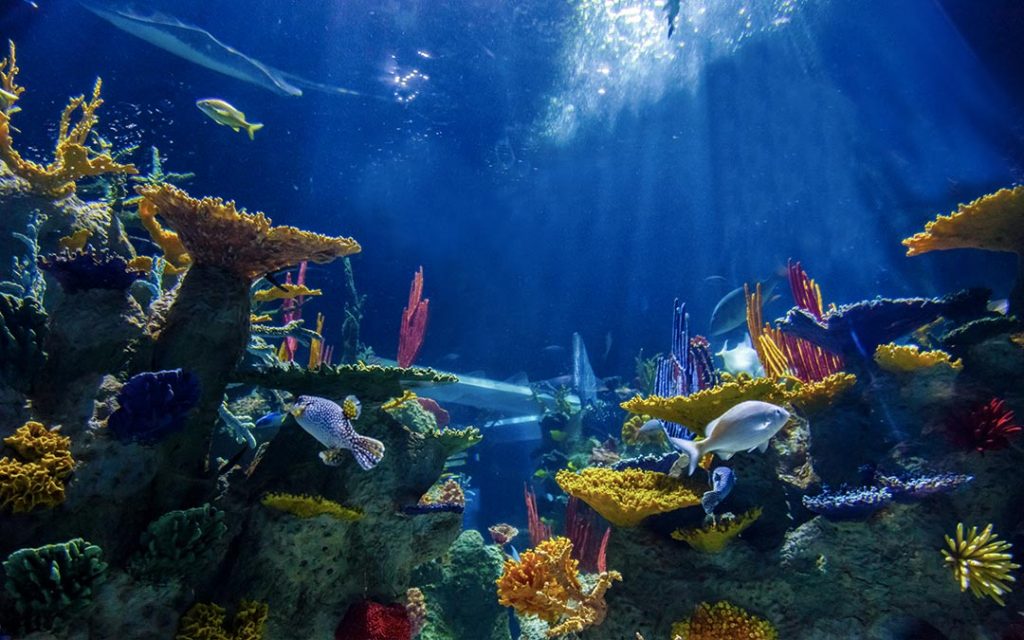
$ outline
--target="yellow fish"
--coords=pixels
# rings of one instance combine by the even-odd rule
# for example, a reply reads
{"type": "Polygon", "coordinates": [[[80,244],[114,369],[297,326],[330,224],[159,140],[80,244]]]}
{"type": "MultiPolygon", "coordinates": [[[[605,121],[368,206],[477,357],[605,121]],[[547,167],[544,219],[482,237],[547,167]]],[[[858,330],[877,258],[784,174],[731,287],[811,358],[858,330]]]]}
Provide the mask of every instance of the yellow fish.
{"type": "Polygon", "coordinates": [[[197,100],[196,105],[201,111],[217,123],[230,127],[236,132],[244,128],[251,139],[254,139],[254,132],[262,128],[264,124],[252,123],[247,123],[245,114],[223,100],[212,98],[197,100]]]}

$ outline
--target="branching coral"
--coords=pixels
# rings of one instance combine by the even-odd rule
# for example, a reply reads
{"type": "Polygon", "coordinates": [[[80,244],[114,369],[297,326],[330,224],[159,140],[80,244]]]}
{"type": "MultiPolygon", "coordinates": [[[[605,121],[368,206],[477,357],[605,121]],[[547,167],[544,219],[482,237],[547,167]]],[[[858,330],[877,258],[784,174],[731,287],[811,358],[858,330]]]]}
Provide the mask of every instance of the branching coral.
{"type": "Polygon", "coordinates": [[[767,621],[757,617],[730,603],[724,601],[713,604],[705,603],[699,604],[689,620],[677,623],[672,628],[672,636],[685,640],[777,640],[778,634],[773,625],[767,621]]]}
{"type": "Polygon", "coordinates": [[[1014,412],[1008,408],[1002,399],[993,398],[986,402],[966,412],[953,413],[946,422],[947,433],[954,444],[964,449],[972,449],[981,453],[1008,448],[1010,438],[1024,430],[1024,426],[1016,423],[1014,412]]]}
{"type": "Polygon", "coordinates": [[[206,504],[192,509],[168,512],[151,523],[140,539],[141,550],[130,562],[132,573],[158,581],[171,577],[187,575],[208,559],[215,546],[226,533],[225,512],[206,504]]]}
{"type": "Polygon", "coordinates": [[[423,281],[423,269],[421,266],[412,280],[407,306],[403,309],[401,321],[398,351],[396,359],[400,367],[408,367],[412,365],[422,345],[426,329],[429,312],[429,299],[422,299],[423,281]]]}
{"type": "Polygon", "coordinates": [[[127,261],[122,257],[106,251],[81,250],[72,252],[67,251],[38,257],[38,267],[56,278],[66,293],[76,293],[93,289],[124,291],[135,281],[145,276],[141,272],[130,269],[127,261]]]}
{"type": "Polygon", "coordinates": [[[233,381],[268,388],[285,390],[297,394],[320,395],[326,397],[342,398],[349,393],[355,395],[365,402],[382,401],[402,395],[402,384],[440,384],[458,382],[457,376],[423,368],[403,368],[358,363],[349,365],[323,366],[314,370],[294,365],[281,365],[263,368],[244,368],[237,371],[233,381]]]}
{"type": "MultiPolygon", "coordinates": [[[[114,173],[137,174],[134,165],[117,163],[108,152],[99,152],[86,145],[90,133],[98,121],[96,111],[104,101],[100,98],[101,82],[98,78],[89,100],[83,95],[71,99],[61,115],[53,161],[44,166],[23,158],[13,145],[11,119],[14,110],[0,110],[0,159],[12,173],[27,181],[32,190],[48,197],[59,198],[74,193],[77,181],[85,177],[114,173]],[[81,113],[77,122],[72,125],[72,119],[79,108],[81,113]]],[[[15,46],[11,43],[9,57],[0,62],[0,69],[7,68],[3,75],[4,84],[15,88],[11,93],[18,94],[24,89],[15,85],[17,69],[15,62],[15,46]]]]}
{"type": "Polygon", "coordinates": [[[1015,578],[1009,574],[1021,566],[1012,562],[1012,555],[1008,552],[1012,546],[1009,542],[1001,541],[992,531],[993,527],[990,523],[979,535],[976,527],[971,527],[965,537],[963,523],[957,523],[956,540],[946,535],[945,540],[949,550],[942,550],[945,562],[952,570],[962,592],[969,588],[976,597],[988,596],[1000,605],[1005,606],[1002,596],[1011,590],[1008,583],[1015,582],[1015,578]]]}
{"type": "Polygon", "coordinates": [[[65,500],[65,482],[76,465],[70,451],[70,438],[59,434],[58,430],[48,430],[39,422],[27,422],[12,435],[3,440],[6,445],[16,451],[21,460],[6,457],[0,458],[0,511],[9,510],[15,513],[29,512],[38,507],[52,508],[65,500]]]}
{"type": "Polygon", "coordinates": [[[44,345],[49,332],[47,324],[47,314],[35,298],[22,298],[0,293],[0,382],[23,392],[30,391],[38,379],[46,360],[44,345]]]}
{"type": "MultiPolygon", "coordinates": [[[[156,218],[157,209],[155,204],[140,197],[138,206],[140,222],[149,234],[154,243],[163,251],[163,258],[167,263],[164,270],[166,275],[177,275],[186,270],[192,264],[192,259],[185,248],[178,234],[173,231],[165,230],[156,218]]],[[[159,185],[153,185],[152,188],[158,188],[159,185]]]]}
{"type": "Polygon", "coordinates": [[[874,355],[874,359],[878,366],[887,371],[895,373],[904,373],[945,365],[956,372],[963,368],[961,360],[953,360],[949,354],[941,350],[921,351],[916,345],[898,345],[892,343],[877,346],[874,355]]]}
{"type": "Polygon", "coordinates": [[[263,638],[265,624],[268,616],[269,608],[267,604],[254,601],[242,600],[231,624],[226,624],[226,612],[224,608],[214,604],[197,603],[181,618],[175,640],[259,640],[263,638]]]}
{"type": "Polygon", "coordinates": [[[785,400],[784,392],[773,380],[766,378],[737,378],[687,396],[664,397],[654,396],[643,398],[637,396],[621,404],[622,408],[634,414],[648,415],[669,422],[678,423],[701,435],[707,424],[738,403],[748,400],[760,400],[768,402],[779,402],[785,400]]]}
{"type": "Polygon", "coordinates": [[[288,226],[273,227],[270,220],[264,214],[239,212],[233,202],[225,202],[219,198],[196,199],[170,185],[138,187],[137,192],[143,197],[139,207],[151,207],[176,230],[183,246],[187,250],[195,264],[219,267],[247,280],[291,266],[305,260],[322,263],[361,251],[359,244],[351,238],[334,238],[304,231],[288,226]]]}
{"type": "Polygon", "coordinates": [[[335,630],[334,640],[412,640],[412,625],[406,607],[399,603],[385,605],[369,600],[362,600],[349,606],[344,617],[335,630]]]}
{"type": "Polygon", "coordinates": [[[546,637],[552,638],[570,633],[577,633],[587,628],[600,625],[606,617],[605,592],[622,576],[616,570],[597,574],[595,586],[587,593],[579,581],[577,561],[572,558],[572,543],[563,536],[541,541],[535,548],[523,552],[519,560],[507,559],[504,564],[502,575],[496,582],[500,605],[514,608],[518,614],[535,615],[551,625],[546,637]]]}
{"type": "Polygon", "coordinates": [[[199,382],[192,373],[179,369],[164,371],[140,373],[132,377],[122,388],[116,398],[118,406],[107,421],[108,430],[121,442],[137,441],[146,444],[155,443],[183,428],[187,414],[196,404],[199,398],[199,382]]]}
{"type": "Polygon", "coordinates": [[[563,470],[556,475],[556,481],[565,492],[582,500],[610,522],[618,526],[627,527],[637,526],[645,517],[684,508],[699,505],[705,487],[698,481],[677,479],[661,473],[632,469],[617,471],[607,468],[586,468],[579,473],[563,470]]]}
{"type": "Polygon", "coordinates": [[[318,296],[322,295],[322,290],[318,289],[309,289],[305,285],[283,284],[256,291],[253,295],[253,302],[262,303],[274,301],[289,300],[301,297],[310,296],[318,296]]]}
{"type": "Polygon", "coordinates": [[[326,515],[340,521],[356,521],[362,518],[363,514],[360,510],[344,507],[338,503],[319,496],[314,496],[283,493],[267,493],[261,499],[261,504],[269,508],[288,513],[300,518],[309,518],[326,515]]]}
{"type": "Polygon", "coordinates": [[[27,629],[43,629],[52,627],[57,621],[80,610],[91,602],[94,586],[102,577],[108,566],[102,559],[102,549],[79,538],[63,543],[46,545],[38,548],[24,548],[12,553],[2,565],[6,578],[5,588],[11,599],[23,627],[27,629]]]}
{"type": "Polygon", "coordinates": [[[738,516],[728,517],[730,513],[725,515],[710,524],[697,528],[674,530],[671,535],[673,539],[685,542],[698,551],[704,553],[718,553],[724,550],[728,543],[757,521],[763,511],[759,508],[754,508],[738,516]]]}

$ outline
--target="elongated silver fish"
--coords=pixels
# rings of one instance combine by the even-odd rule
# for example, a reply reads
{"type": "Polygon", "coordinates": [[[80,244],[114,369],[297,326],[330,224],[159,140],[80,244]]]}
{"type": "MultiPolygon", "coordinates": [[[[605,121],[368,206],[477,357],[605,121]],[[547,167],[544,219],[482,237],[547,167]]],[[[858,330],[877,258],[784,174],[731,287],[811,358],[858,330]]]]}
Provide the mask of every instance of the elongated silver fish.
{"type": "Polygon", "coordinates": [[[341,406],[330,400],[314,396],[300,396],[289,410],[301,427],[327,448],[318,455],[327,466],[339,466],[342,462],[342,451],[349,449],[362,469],[369,470],[376,466],[383,458],[385,451],[384,444],[375,439],[357,434],[352,425],[352,421],[357,420],[361,412],[361,406],[356,396],[348,396],[341,406]]]}

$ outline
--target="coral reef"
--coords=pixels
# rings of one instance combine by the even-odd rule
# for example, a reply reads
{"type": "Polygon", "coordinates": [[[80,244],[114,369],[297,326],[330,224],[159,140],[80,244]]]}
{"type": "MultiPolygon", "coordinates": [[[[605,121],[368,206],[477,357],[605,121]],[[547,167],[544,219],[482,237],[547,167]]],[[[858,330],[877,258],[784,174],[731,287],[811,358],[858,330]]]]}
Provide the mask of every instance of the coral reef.
{"type": "Polygon", "coordinates": [[[335,502],[319,496],[300,495],[284,493],[267,493],[261,499],[261,504],[269,508],[288,513],[300,518],[310,518],[325,515],[338,520],[347,521],[356,521],[361,519],[363,515],[361,511],[345,507],[335,502]]]}
{"type": "Polygon", "coordinates": [[[227,532],[224,511],[206,504],[200,507],[166,513],[150,524],[140,538],[140,550],[129,564],[133,574],[157,581],[183,576],[193,572],[211,559],[216,546],[227,532]]]}
{"type": "Polygon", "coordinates": [[[287,284],[277,285],[268,288],[259,290],[254,293],[252,297],[253,302],[257,303],[261,303],[284,300],[290,300],[301,297],[310,296],[321,296],[323,292],[319,289],[310,289],[304,285],[295,285],[287,284]]]}
{"type": "Polygon", "coordinates": [[[406,591],[406,614],[411,626],[410,631],[411,638],[417,638],[427,622],[428,613],[428,609],[425,597],[421,589],[413,587],[406,591]]]}
{"type": "Polygon", "coordinates": [[[974,476],[964,474],[942,473],[944,474],[901,477],[876,474],[874,480],[875,484],[889,491],[896,500],[904,501],[921,499],[955,490],[974,480],[974,476]]]}
{"type": "Polygon", "coordinates": [[[892,503],[894,496],[889,489],[882,487],[862,487],[854,489],[843,489],[835,492],[831,491],[826,491],[816,496],[803,496],[802,501],[803,506],[811,511],[836,520],[864,518],[892,503]]]}
{"type": "Polygon", "coordinates": [[[1006,407],[1004,400],[992,398],[987,402],[965,412],[952,413],[947,420],[946,427],[951,440],[958,447],[969,450],[974,450],[980,453],[1004,449],[1009,446],[1011,437],[1021,432],[1024,427],[1016,423],[1014,412],[1006,407]]]}
{"type": "Polygon", "coordinates": [[[38,267],[56,278],[65,292],[71,294],[92,289],[102,289],[118,291],[126,291],[134,281],[144,277],[143,273],[129,269],[128,262],[122,257],[106,251],[80,250],[69,252],[38,257],[38,267]]]}
{"type": "Polygon", "coordinates": [[[874,361],[884,370],[895,373],[904,373],[944,365],[957,372],[964,366],[960,360],[953,360],[948,353],[940,350],[922,351],[915,345],[897,345],[891,343],[877,346],[874,355],[874,361]]]}
{"type": "Polygon", "coordinates": [[[48,430],[41,423],[29,421],[2,441],[17,453],[20,460],[7,457],[0,458],[0,511],[9,510],[15,513],[26,513],[40,507],[51,508],[64,502],[66,494],[65,482],[75,467],[75,462],[70,450],[70,438],[59,434],[56,430],[48,430]]]}
{"type": "Polygon", "coordinates": [[[648,516],[698,505],[704,489],[703,484],[693,480],[681,480],[659,473],[634,469],[620,471],[595,467],[585,469],[578,473],[560,471],[556,477],[556,481],[563,491],[582,500],[614,525],[622,527],[635,527],[648,516]]]}
{"type": "Polygon", "coordinates": [[[523,553],[519,561],[509,559],[505,561],[501,577],[496,581],[500,605],[514,608],[521,615],[535,615],[552,626],[547,632],[547,637],[552,638],[601,625],[607,613],[607,606],[604,600],[605,593],[621,576],[617,571],[612,571],[599,574],[592,589],[585,592],[579,578],[576,561],[571,557],[572,544],[567,538],[559,537],[543,541],[534,548],[523,553]]]}
{"type": "MultiPolygon", "coordinates": [[[[96,151],[87,144],[91,131],[98,121],[96,111],[104,101],[100,98],[101,82],[98,78],[89,100],[83,95],[71,99],[61,115],[53,161],[44,166],[23,158],[13,145],[11,119],[12,111],[0,110],[0,160],[13,174],[26,181],[34,192],[56,199],[74,193],[77,181],[85,177],[114,173],[138,173],[133,165],[118,164],[108,153],[96,151]],[[79,108],[82,112],[72,127],[72,119],[79,108]]],[[[0,69],[7,68],[3,73],[4,83],[14,87],[14,79],[18,72],[15,56],[15,46],[11,42],[9,57],[0,62],[0,69]]],[[[23,88],[18,86],[13,93],[20,94],[23,88]]]]}
{"type": "Polygon", "coordinates": [[[107,420],[107,428],[121,442],[139,442],[145,444],[153,444],[182,429],[188,414],[198,402],[200,393],[198,379],[192,373],[178,369],[168,371],[146,372],[135,375],[123,386],[116,398],[118,407],[107,420]]]}
{"type": "Polygon", "coordinates": [[[386,605],[370,600],[363,600],[350,606],[334,633],[334,640],[412,640],[412,627],[405,606],[397,603],[386,605]]]}
{"type": "Polygon", "coordinates": [[[226,609],[214,604],[197,603],[181,619],[175,640],[261,640],[264,635],[264,629],[270,608],[266,604],[254,601],[241,600],[232,622],[227,624],[226,609]]]}
{"type": "Polygon", "coordinates": [[[754,508],[738,516],[733,516],[726,514],[699,528],[679,529],[672,532],[671,538],[685,542],[697,551],[704,553],[721,553],[733,539],[756,522],[763,511],[759,508],[754,508]]]}
{"type": "Polygon", "coordinates": [[[414,276],[411,286],[407,306],[403,309],[401,321],[398,350],[396,359],[399,367],[407,368],[412,365],[422,345],[425,334],[429,312],[429,299],[422,299],[423,281],[423,270],[422,265],[414,276]]]}
{"type": "Polygon", "coordinates": [[[831,406],[839,395],[855,386],[857,379],[854,374],[839,372],[808,382],[797,382],[791,385],[785,393],[786,400],[805,412],[812,414],[831,406]]]}
{"type": "Polygon", "coordinates": [[[991,523],[978,535],[977,527],[971,527],[965,536],[964,523],[958,523],[955,540],[948,536],[944,537],[949,550],[941,550],[945,563],[950,566],[962,592],[969,588],[976,598],[990,597],[1001,606],[1005,606],[1003,595],[1010,591],[1008,583],[1016,581],[1010,572],[1021,567],[1012,561],[1012,555],[1008,552],[1013,545],[1000,539],[993,532],[991,523]]]}
{"type": "Polygon", "coordinates": [[[6,577],[5,589],[12,598],[15,612],[22,627],[28,629],[49,629],[63,619],[76,613],[89,604],[94,594],[95,586],[108,568],[102,557],[102,549],[78,538],[64,543],[46,545],[41,547],[20,549],[11,554],[2,566],[6,577]]]}
{"type": "Polygon", "coordinates": [[[33,298],[19,298],[6,294],[0,293],[0,382],[22,392],[29,392],[35,385],[46,361],[45,345],[48,336],[47,315],[37,300],[33,298]]]}
{"type": "Polygon", "coordinates": [[[774,627],[767,621],[759,618],[728,602],[723,601],[714,604],[702,603],[697,606],[689,620],[678,623],[672,627],[672,635],[683,640],[777,640],[779,636],[774,627]]]}

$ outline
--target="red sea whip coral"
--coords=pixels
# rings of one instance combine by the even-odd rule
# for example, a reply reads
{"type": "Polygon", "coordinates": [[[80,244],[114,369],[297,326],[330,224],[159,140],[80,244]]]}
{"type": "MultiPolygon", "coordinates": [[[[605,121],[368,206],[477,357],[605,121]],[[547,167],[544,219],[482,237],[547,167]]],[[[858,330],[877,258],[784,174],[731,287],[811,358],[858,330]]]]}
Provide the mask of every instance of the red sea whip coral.
{"type": "Polygon", "coordinates": [[[946,424],[953,444],[965,449],[973,449],[980,452],[1000,450],[1008,447],[1010,437],[1022,431],[1023,427],[1016,423],[1013,411],[1007,408],[1003,399],[993,398],[986,403],[978,406],[968,412],[953,416],[946,424]]]}
{"type": "Polygon", "coordinates": [[[402,314],[397,360],[399,366],[404,368],[412,365],[422,345],[427,324],[429,304],[429,299],[422,299],[423,281],[423,270],[421,266],[415,275],[411,285],[408,303],[402,314]]]}

